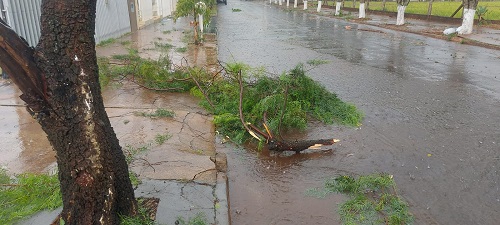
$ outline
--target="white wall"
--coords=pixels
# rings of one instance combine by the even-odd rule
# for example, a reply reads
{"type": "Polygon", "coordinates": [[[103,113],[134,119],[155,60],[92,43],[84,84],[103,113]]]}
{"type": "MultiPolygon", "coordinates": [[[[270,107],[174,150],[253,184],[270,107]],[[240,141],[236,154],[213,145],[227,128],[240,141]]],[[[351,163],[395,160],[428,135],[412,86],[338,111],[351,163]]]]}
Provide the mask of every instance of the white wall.
{"type": "Polygon", "coordinates": [[[170,16],[174,10],[173,5],[173,0],[158,0],[159,15],[163,17],[170,16]]]}
{"type": "Polygon", "coordinates": [[[152,19],[153,19],[153,13],[152,0],[138,0],[138,6],[139,4],[138,11],[138,21],[141,22],[146,22],[152,19]]]}

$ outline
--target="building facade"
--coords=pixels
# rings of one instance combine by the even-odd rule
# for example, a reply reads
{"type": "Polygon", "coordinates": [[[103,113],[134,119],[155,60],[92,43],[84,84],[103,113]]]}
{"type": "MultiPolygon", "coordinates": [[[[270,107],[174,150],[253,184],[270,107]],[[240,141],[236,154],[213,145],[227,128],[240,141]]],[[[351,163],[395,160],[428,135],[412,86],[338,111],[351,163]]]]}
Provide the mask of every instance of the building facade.
{"type": "MultiPolygon", "coordinates": [[[[161,18],[166,16],[170,16],[175,8],[177,0],[97,0],[95,38],[97,43],[112,38],[117,38],[127,33],[132,32],[161,18]]],[[[32,46],[36,45],[40,36],[40,26],[41,4],[42,0],[0,0],[0,17],[32,46]]]]}

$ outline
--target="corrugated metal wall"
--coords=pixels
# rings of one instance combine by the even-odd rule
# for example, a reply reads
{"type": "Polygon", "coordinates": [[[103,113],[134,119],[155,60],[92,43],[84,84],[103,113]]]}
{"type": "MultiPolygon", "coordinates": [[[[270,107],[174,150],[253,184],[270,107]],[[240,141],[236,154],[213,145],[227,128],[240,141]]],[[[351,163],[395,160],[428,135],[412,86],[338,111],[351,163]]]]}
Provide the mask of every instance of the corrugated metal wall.
{"type": "MultiPolygon", "coordinates": [[[[40,36],[40,30],[41,0],[2,0],[6,10],[7,20],[10,26],[32,46],[36,45],[40,36]]],[[[116,38],[126,33],[130,32],[130,20],[128,14],[128,10],[127,1],[123,0],[97,0],[96,25],[96,32],[95,37],[97,43],[110,38],[116,38]]],[[[153,21],[153,0],[138,0],[139,6],[138,11],[140,16],[139,21],[143,25],[153,21]]],[[[177,0],[156,0],[156,9],[159,18],[171,15],[175,8],[177,0]]]]}
{"type": "Polygon", "coordinates": [[[96,42],[98,43],[106,39],[119,37],[126,33],[130,32],[130,18],[129,20],[127,1],[123,0],[97,0],[96,25],[96,42]]]}
{"type": "Polygon", "coordinates": [[[7,12],[7,20],[12,29],[16,31],[19,35],[26,39],[31,46],[35,46],[38,42],[40,35],[40,26],[39,19],[41,14],[41,10],[40,8],[42,0],[4,0],[4,6],[7,12]]]}
{"type": "MultiPolygon", "coordinates": [[[[5,8],[7,12],[7,20],[10,26],[21,36],[26,39],[31,46],[35,46],[38,42],[40,35],[41,0],[3,0],[5,8]]],[[[130,20],[128,14],[127,2],[123,0],[97,0],[96,25],[96,32],[95,37],[97,43],[106,39],[119,37],[124,34],[130,32],[130,20]]]]}

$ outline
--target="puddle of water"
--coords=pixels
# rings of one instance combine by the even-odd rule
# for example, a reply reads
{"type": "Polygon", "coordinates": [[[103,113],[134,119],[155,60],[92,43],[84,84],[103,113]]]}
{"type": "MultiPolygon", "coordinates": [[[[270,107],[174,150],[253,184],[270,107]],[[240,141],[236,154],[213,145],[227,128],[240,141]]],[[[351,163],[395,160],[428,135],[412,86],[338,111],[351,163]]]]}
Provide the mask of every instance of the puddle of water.
{"type": "Polygon", "coordinates": [[[10,173],[35,172],[40,172],[53,163],[55,159],[54,154],[45,134],[38,123],[31,117],[24,107],[24,103],[17,97],[22,93],[12,84],[8,84],[8,80],[2,80],[0,91],[0,105],[0,125],[2,128],[0,132],[0,155],[3,155],[0,159],[0,166],[8,168],[10,173]]]}
{"type": "MultiPolygon", "coordinates": [[[[228,171],[231,207],[231,221],[235,224],[340,224],[340,219],[336,211],[337,204],[345,200],[345,196],[333,194],[320,198],[307,195],[307,190],[314,188],[322,188],[325,180],[339,174],[339,171],[327,169],[319,176],[315,173],[314,177],[304,178],[309,173],[304,173],[304,164],[314,164],[317,159],[327,159],[335,156],[335,150],[322,150],[306,151],[300,154],[291,153],[271,154],[268,150],[256,151],[254,146],[248,146],[244,149],[227,144],[223,146],[218,146],[218,150],[225,152],[228,157],[228,171]]],[[[324,168],[309,168],[313,170],[324,170],[324,168]]]]}

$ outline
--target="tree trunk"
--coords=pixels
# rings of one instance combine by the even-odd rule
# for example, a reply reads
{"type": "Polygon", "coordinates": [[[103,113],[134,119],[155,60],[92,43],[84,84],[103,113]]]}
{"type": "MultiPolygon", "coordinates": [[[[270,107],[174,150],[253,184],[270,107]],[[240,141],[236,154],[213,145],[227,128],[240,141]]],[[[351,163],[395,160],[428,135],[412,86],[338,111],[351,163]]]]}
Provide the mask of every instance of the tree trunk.
{"type": "Polygon", "coordinates": [[[335,14],[336,16],[340,15],[340,13],[342,2],[338,0],[336,2],[336,7],[335,14]]]}
{"type": "Polygon", "coordinates": [[[432,9],[433,1],[435,0],[430,0],[429,2],[427,15],[429,18],[432,14],[432,9]]]}
{"type": "Polygon", "coordinates": [[[405,13],[406,6],[400,5],[398,5],[397,8],[397,16],[396,25],[404,25],[405,23],[404,13],[405,13]]]}
{"type": "Polygon", "coordinates": [[[359,18],[364,18],[366,17],[365,12],[365,0],[360,0],[359,11],[359,18]]]}
{"type": "Polygon", "coordinates": [[[408,5],[410,1],[411,0],[396,0],[397,4],[397,16],[396,25],[403,25],[405,24],[405,20],[404,16],[405,10],[408,5]]]}
{"type": "Polygon", "coordinates": [[[0,24],[0,66],[10,74],[13,81],[23,93],[21,97],[27,104],[28,110],[41,125],[56,153],[58,166],[58,173],[63,201],[63,209],[61,217],[65,224],[119,224],[119,215],[136,215],[137,207],[132,186],[128,174],[128,168],[124,155],[105,111],[99,85],[94,36],[95,26],[96,0],[82,1],[58,0],[44,0],[42,4],[41,35],[38,46],[33,49],[4,24],[0,24]]]}
{"type": "Polygon", "coordinates": [[[464,11],[462,25],[458,28],[457,29],[458,34],[471,34],[473,30],[474,18],[478,1],[479,0],[463,0],[464,11]]]}

